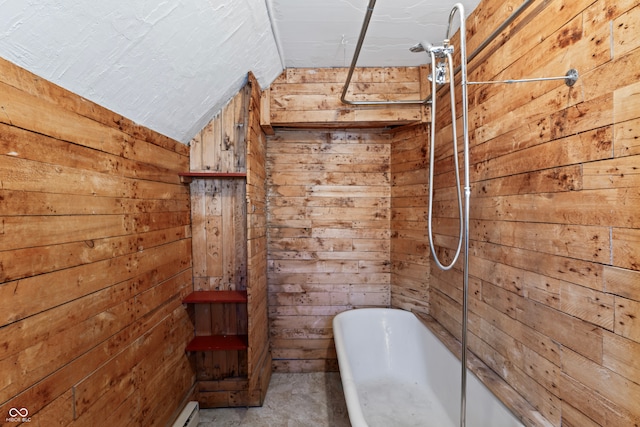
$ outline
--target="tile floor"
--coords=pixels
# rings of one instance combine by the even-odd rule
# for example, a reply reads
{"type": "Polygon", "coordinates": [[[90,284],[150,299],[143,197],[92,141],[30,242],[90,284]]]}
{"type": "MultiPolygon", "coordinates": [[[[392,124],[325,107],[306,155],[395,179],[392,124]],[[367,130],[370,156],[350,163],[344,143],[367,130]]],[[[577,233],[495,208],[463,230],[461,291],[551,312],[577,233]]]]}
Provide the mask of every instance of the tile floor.
{"type": "Polygon", "coordinates": [[[273,373],[271,379],[264,403],[262,407],[244,408],[201,409],[199,427],[341,427],[350,427],[348,416],[340,379],[339,373],[330,372],[328,373],[273,373]]]}

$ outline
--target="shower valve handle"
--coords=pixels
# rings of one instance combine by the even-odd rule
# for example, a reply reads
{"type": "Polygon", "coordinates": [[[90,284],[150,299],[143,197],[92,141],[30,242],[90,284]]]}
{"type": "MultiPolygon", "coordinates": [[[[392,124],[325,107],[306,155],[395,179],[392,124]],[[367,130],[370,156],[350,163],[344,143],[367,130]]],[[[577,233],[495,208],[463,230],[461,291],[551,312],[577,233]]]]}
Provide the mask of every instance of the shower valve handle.
{"type": "Polygon", "coordinates": [[[447,55],[452,55],[454,51],[454,46],[449,44],[449,40],[445,40],[445,44],[442,46],[429,46],[428,50],[434,54],[436,58],[446,58],[447,55]]]}

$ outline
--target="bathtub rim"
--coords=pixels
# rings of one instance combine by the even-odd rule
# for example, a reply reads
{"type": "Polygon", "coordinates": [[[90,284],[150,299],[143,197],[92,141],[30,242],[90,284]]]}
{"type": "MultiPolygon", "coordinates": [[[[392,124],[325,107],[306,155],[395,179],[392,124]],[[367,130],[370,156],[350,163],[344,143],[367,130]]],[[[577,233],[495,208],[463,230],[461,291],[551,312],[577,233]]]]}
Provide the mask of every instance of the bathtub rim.
{"type": "MultiPolygon", "coordinates": [[[[467,356],[467,369],[473,373],[480,381],[486,387],[526,426],[543,427],[553,427],[552,423],[548,420],[528,402],[510,385],[474,354],[468,349],[467,356]]],[[[406,310],[401,308],[381,307],[370,307],[345,310],[335,316],[332,322],[334,337],[338,336],[342,340],[342,331],[335,328],[335,318],[346,312],[354,310],[393,310],[409,312],[415,315],[418,320],[433,333],[440,342],[460,361],[461,351],[461,343],[431,316],[416,310],[406,310]]],[[[346,349],[336,347],[341,379],[346,400],[350,399],[357,409],[352,422],[367,425],[363,414],[350,367],[345,365],[343,377],[343,367],[340,360],[347,361],[346,349]]],[[[349,412],[350,420],[353,415],[349,412]]]]}

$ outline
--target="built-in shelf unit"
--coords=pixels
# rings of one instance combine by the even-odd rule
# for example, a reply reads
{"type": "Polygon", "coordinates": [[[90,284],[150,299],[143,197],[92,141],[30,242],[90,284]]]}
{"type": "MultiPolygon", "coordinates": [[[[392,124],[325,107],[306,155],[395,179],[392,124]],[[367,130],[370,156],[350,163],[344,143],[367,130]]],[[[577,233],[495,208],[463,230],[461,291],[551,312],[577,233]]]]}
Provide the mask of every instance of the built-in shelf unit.
{"type": "Polygon", "coordinates": [[[256,225],[266,222],[265,158],[266,144],[259,117],[260,88],[250,73],[248,83],[213,120],[198,133],[190,143],[190,171],[179,173],[180,181],[190,186],[191,204],[193,292],[182,300],[193,322],[194,336],[185,349],[193,360],[196,381],[194,397],[202,407],[260,406],[264,399],[271,373],[271,358],[268,335],[266,269],[266,235],[264,228],[256,225]]]}

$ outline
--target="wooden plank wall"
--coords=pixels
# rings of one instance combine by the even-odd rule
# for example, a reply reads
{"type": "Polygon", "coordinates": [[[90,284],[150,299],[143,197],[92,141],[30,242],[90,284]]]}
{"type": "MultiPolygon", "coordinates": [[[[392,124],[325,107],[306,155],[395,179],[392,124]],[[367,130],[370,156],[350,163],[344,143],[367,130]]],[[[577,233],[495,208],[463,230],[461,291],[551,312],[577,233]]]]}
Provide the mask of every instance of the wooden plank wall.
{"type": "Polygon", "coordinates": [[[274,370],[288,372],[337,370],[331,323],[334,315],[347,309],[368,306],[388,306],[390,302],[390,267],[389,259],[390,237],[390,137],[382,132],[316,131],[279,130],[267,140],[268,266],[270,330],[274,370]]]}
{"type": "MultiPolygon", "coordinates": [[[[627,426],[640,424],[640,326],[639,322],[640,298],[640,182],[638,172],[640,161],[640,71],[639,3],[635,0],[536,1],[524,16],[512,24],[496,45],[492,45],[471,64],[470,80],[482,80],[563,75],[570,68],[577,68],[581,77],[572,89],[559,82],[472,86],[470,96],[472,178],[470,274],[470,349],[532,403],[555,426],[627,426]]],[[[435,178],[437,188],[436,223],[440,254],[450,251],[456,228],[453,180],[446,114],[439,112],[437,157],[440,174],[435,178]]],[[[432,265],[429,302],[432,315],[458,337],[460,329],[461,270],[444,273],[432,265]]],[[[485,0],[470,19],[471,50],[521,1],[485,0]]],[[[440,100],[445,106],[448,95],[443,93],[440,100]]]]}
{"type": "Polygon", "coordinates": [[[428,182],[429,175],[428,164],[428,156],[429,142],[428,138],[429,126],[425,125],[402,129],[392,133],[391,152],[391,243],[390,258],[392,270],[391,287],[391,304],[395,307],[429,313],[429,291],[430,257],[427,234],[428,182]]]}
{"type": "MultiPolygon", "coordinates": [[[[376,106],[362,106],[354,107],[341,103],[340,98],[347,76],[348,69],[344,68],[306,69],[302,68],[285,69],[279,78],[275,80],[265,94],[267,98],[263,124],[275,127],[293,127],[314,128],[331,127],[335,128],[396,126],[404,124],[419,123],[423,118],[423,108],[415,105],[405,105],[392,108],[376,106]]],[[[363,101],[410,100],[421,99],[420,76],[421,71],[419,67],[356,68],[354,72],[346,100],[363,101]]]]}
{"type": "Polygon", "coordinates": [[[261,91],[258,82],[250,72],[249,81],[251,88],[248,110],[247,149],[247,183],[247,253],[248,327],[250,332],[248,355],[249,391],[255,395],[249,397],[249,401],[263,403],[271,375],[271,355],[269,343],[267,268],[267,249],[266,168],[266,137],[261,127],[260,118],[261,91]]]}
{"type": "Polygon", "coordinates": [[[124,419],[133,425],[164,426],[175,418],[194,383],[194,374],[183,350],[192,335],[192,325],[180,300],[191,290],[191,243],[188,187],[181,184],[177,173],[188,170],[188,147],[131,122],[0,59],[0,237],[0,420],[8,417],[10,408],[26,408],[34,425],[120,425],[124,419]]]}
{"type": "Polygon", "coordinates": [[[266,202],[265,171],[266,139],[261,129],[259,109],[261,92],[257,80],[250,72],[247,85],[191,140],[191,172],[247,172],[247,178],[213,178],[195,179],[191,184],[191,198],[193,230],[194,290],[248,290],[248,304],[198,304],[195,308],[196,335],[220,334],[249,334],[249,351],[225,351],[195,353],[198,381],[198,398],[202,406],[256,406],[263,402],[271,372],[268,339],[266,272],[266,202]]]}

